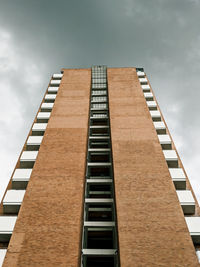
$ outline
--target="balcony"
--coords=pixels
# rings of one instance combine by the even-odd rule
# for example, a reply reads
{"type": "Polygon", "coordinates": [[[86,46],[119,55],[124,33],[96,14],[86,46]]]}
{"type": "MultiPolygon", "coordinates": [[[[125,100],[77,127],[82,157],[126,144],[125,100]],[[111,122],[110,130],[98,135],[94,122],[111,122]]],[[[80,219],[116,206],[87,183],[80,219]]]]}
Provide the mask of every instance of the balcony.
{"type": "MultiPolygon", "coordinates": [[[[95,163],[95,164],[100,162],[99,167],[101,163],[105,164],[103,165],[102,166],[106,166],[105,163],[107,164],[108,162],[110,165],[110,149],[108,148],[89,148],[88,151],[89,152],[88,159],[88,164],[95,163]]],[[[92,165],[87,165],[90,166],[94,166],[92,165]]]]}
{"type": "Polygon", "coordinates": [[[101,140],[105,141],[106,140],[110,140],[110,136],[89,136],[89,140],[93,140],[94,141],[99,140],[97,141],[101,140]]]}
{"type": "Polygon", "coordinates": [[[88,167],[87,177],[93,178],[94,179],[98,178],[98,179],[102,178],[100,179],[110,178],[111,174],[111,170],[110,166],[108,166],[90,167],[92,166],[88,167]]]}
{"type": "Polygon", "coordinates": [[[163,150],[164,156],[167,162],[169,168],[178,168],[178,158],[175,150],[163,150]]]}
{"type": "MultiPolygon", "coordinates": [[[[84,236],[83,241],[84,239],[83,245],[83,249],[90,249],[94,254],[94,250],[101,250],[103,251],[100,251],[105,253],[105,250],[107,250],[107,255],[111,255],[112,255],[110,250],[114,250],[117,246],[115,236],[115,230],[114,226],[115,226],[113,222],[85,222],[84,225],[84,236]],[[109,254],[108,254],[108,250],[109,250],[109,254]]],[[[99,263],[98,261],[98,265],[91,265],[94,266],[101,266],[103,265],[99,265],[100,261],[99,263]]],[[[111,267],[110,262],[109,265],[105,265],[111,267]]]]}
{"type": "Polygon", "coordinates": [[[104,118],[108,118],[108,111],[106,110],[93,110],[92,112],[91,110],[90,116],[94,118],[94,117],[97,118],[101,118],[99,117],[104,118]]]}
{"type": "Polygon", "coordinates": [[[95,90],[93,91],[92,92],[92,96],[106,96],[107,95],[107,91],[105,90],[95,90]]]}
{"type": "Polygon", "coordinates": [[[4,266],[3,265],[4,260],[7,250],[8,249],[2,249],[1,247],[0,252],[0,267],[4,266]]]}
{"type": "Polygon", "coordinates": [[[137,72],[138,77],[142,78],[145,77],[145,73],[140,71],[137,72]]]}
{"type": "Polygon", "coordinates": [[[92,90],[95,89],[106,89],[107,87],[107,83],[102,84],[104,83],[100,84],[98,84],[92,83],[92,90]]]}
{"type": "Polygon", "coordinates": [[[90,115],[90,119],[95,120],[95,119],[98,120],[108,119],[108,114],[106,113],[97,113],[93,112],[92,115],[91,117],[90,115]]]}
{"type": "Polygon", "coordinates": [[[148,82],[147,78],[139,78],[139,80],[141,85],[145,85],[149,83],[148,82]]]}
{"type": "Polygon", "coordinates": [[[9,242],[11,236],[17,219],[17,216],[0,216],[0,242],[9,242]]]}
{"type": "Polygon", "coordinates": [[[26,189],[28,183],[32,172],[32,169],[16,169],[12,178],[12,188],[15,189],[26,189]]]}
{"type": "Polygon", "coordinates": [[[200,243],[200,217],[185,217],[186,223],[191,236],[194,244],[197,245],[199,245],[200,243]]]}
{"type": "Polygon", "coordinates": [[[51,79],[50,86],[53,87],[53,86],[58,87],[60,85],[61,81],[59,80],[57,80],[53,79],[52,81],[51,79]]]}
{"type": "Polygon", "coordinates": [[[87,183],[86,190],[86,197],[89,198],[113,198],[113,192],[112,187],[110,183],[87,183]]]}
{"type": "Polygon", "coordinates": [[[96,178],[110,178],[111,172],[110,153],[110,148],[89,148],[88,151],[89,152],[87,168],[87,177],[96,178]]]}
{"type": "Polygon", "coordinates": [[[185,190],[186,188],[186,177],[182,169],[180,168],[169,168],[169,171],[172,179],[174,183],[176,189],[179,190],[185,190]]]}
{"type": "MultiPolygon", "coordinates": [[[[111,174],[111,163],[109,162],[89,162],[87,165],[87,177],[96,178],[110,178],[111,174]]],[[[98,154],[97,156],[99,156],[98,154]]]]}
{"type": "Polygon", "coordinates": [[[148,101],[146,102],[149,109],[150,110],[157,110],[157,105],[155,101],[148,101]]]}
{"type": "Polygon", "coordinates": [[[102,77],[96,78],[98,77],[93,77],[92,82],[94,84],[102,84],[103,82],[103,84],[107,82],[107,79],[105,78],[100,78],[102,77]]]}
{"type": "Polygon", "coordinates": [[[163,150],[171,150],[172,148],[172,143],[169,135],[165,134],[167,135],[158,135],[158,138],[159,140],[163,150]]]}
{"type": "Polygon", "coordinates": [[[83,261],[83,267],[105,267],[113,267],[117,266],[117,250],[115,249],[82,249],[83,261]]]}
{"type": "Polygon", "coordinates": [[[108,103],[95,103],[97,104],[92,103],[91,107],[91,111],[106,111],[108,109],[107,104],[108,103]]]}
{"type": "Polygon", "coordinates": [[[63,75],[64,74],[53,74],[53,78],[54,80],[58,79],[58,80],[62,79],[63,75]]]}
{"type": "Polygon", "coordinates": [[[103,116],[99,116],[99,117],[97,116],[93,116],[95,117],[90,117],[91,122],[90,123],[91,126],[107,126],[108,124],[108,118],[103,116]]]}
{"type": "Polygon", "coordinates": [[[89,183],[94,183],[99,184],[106,183],[110,183],[110,184],[114,181],[111,179],[87,179],[86,182],[89,183]]]}
{"type": "Polygon", "coordinates": [[[54,102],[56,98],[56,94],[46,94],[45,97],[45,102],[48,103],[53,103],[54,102]]]}
{"type": "Polygon", "coordinates": [[[144,93],[144,98],[145,96],[146,101],[153,101],[153,95],[150,91],[150,93],[144,93]]]}
{"type": "Polygon", "coordinates": [[[87,151],[91,152],[104,153],[110,152],[110,148],[91,148],[87,151]]]}
{"type": "Polygon", "coordinates": [[[84,224],[85,227],[115,227],[115,222],[111,222],[105,221],[106,222],[100,221],[101,222],[95,221],[85,221],[84,224]]]}
{"type": "Polygon", "coordinates": [[[41,108],[41,112],[51,112],[53,107],[54,103],[42,103],[41,108]]]}
{"type": "Polygon", "coordinates": [[[37,116],[37,122],[40,123],[47,123],[50,117],[51,113],[52,112],[39,112],[37,116]]]}
{"type": "Polygon", "coordinates": [[[20,168],[32,168],[34,164],[38,154],[38,151],[25,151],[23,152],[22,153],[22,154],[20,158],[20,168]]]}
{"type": "Polygon", "coordinates": [[[85,198],[85,203],[87,204],[91,203],[95,203],[96,205],[96,203],[100,204],[109,203],[113,203],[113,199],[111,198],[85,198]]]}
{"type": "Polygon", "coordinates": [[[29,151],[38,151],[43,138],[43,136],[29,136],[26,144],[26,150],[29,151]]]}
{"type": "Polygon", "coordinates": [[[150,86],[148,85],[141,85],[142,89],[144,93],[146,92],[150,92],[150,86]]]}
{"type": "Polygon", "coordinates": [[[92,148],[109,148],[110,144],[110,137],[108,136],[90,136],[89,139],[89,147],[92,148]]]}
{"type": "Polygon", "coordinates": [[[82,249],[83,254],[86,255],[97,255],[101,256],[110,255],[115,255],[117,251],[116,249],[82,249]]]}
{"type": "Polygon", "coordinates": [[[98,201],[96,202],[92,201],[94,202],[89,202],[85,203],[85,213],[84,220],[88,222],[114,222],[115,218],[113,202],[111,200],[110,202],[106,201],[98,201]]]}
{"type": "Polygon", "coordinates": [[[25,191],[26,190],[8,190],[3,200],[3,209],[5,214],[16,214],[18,213],[22,202],[24,197],[25,191]]]}
{"type": "Polygon", "coordinates": [[[47,126],[47,123],[34,123],[32,129],[32,135],[35,136],[43,136],[47,126]]]}
{"type": "Polygon", "coordinates": [[[115,236],[114,231],[115,233],[115,222],[111,221],[84,221],[84,239],[83,248],[88,249],[116,249],[116,241],[114,237],[115,236]]]}
{"type": "Polygon", "coordinates": [[[49,87],[48,90],[48,94],[57,94],[59,87],[49,87]]]}
{"type": "Polygon", "coordinates": [[[84,224],[84,239],[83,248],[90,249],[115,249],[116,247],[116,243],[114,238],[115,222],[109,221],[100,222],[96,221],[85,221],[84,224]]]}
{"type": "Polygon", "coordinates": [[[104,136],[109,134],[109,126],[90,126],[90,134],[93,136],[104,136]]]}
{"type": "Polygon", "coordinates": [[[177,190],[177,195],[182,208],[185,215],[190,214],[194,214],[195,212],[195,201],[192,194],[190,190],[177,190]]]}
{"type": "Polygon", "coordinates": [[[91,100],[91,103],[102,103],[107,102],[107,97],[105,96],[93,96],[91,100]]]}
{"type": "Polygon", "coordinates": [[[161,134],[159,135],[163,134],[166,134],[166,127],[164,123],[165,122],[160,121],[162,122],[153,122],[155,128],[157,132],[157,134],[161,134]]]}
{"type": "Polygon", "coordinates": [[[85,230],[85,243],[86,243],[84,247],[87,249],[113,249],[117,246],[114,246],[113,237],[113,229],[108,229],[110,230],[104,229],[99,229],[101,228],[93,229],[92,228],[90,229],[85,230]]]}
{"type": "Polygon", "coordinates": [[[161,121],[161,115],[159,111],[157,110],[153,111],[150,111],[150,115],[151,115],[153,121],[161,121]]]}
{"type": "Polygon", "coordinates": [[[107,166],[111,166],[111,163],[109,162],[89,162],[87,163],[88,167],[100,167],[107,166]]]}

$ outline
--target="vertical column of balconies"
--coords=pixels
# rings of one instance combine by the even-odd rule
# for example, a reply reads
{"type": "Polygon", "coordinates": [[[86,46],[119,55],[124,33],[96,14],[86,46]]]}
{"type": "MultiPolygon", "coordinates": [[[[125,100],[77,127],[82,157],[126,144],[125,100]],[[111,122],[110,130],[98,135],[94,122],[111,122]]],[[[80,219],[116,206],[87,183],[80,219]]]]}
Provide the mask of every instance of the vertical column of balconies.
{"type": "Polygon", "coordinates": [[[96,66],[92,68],[92,84],[90,102],[90,109],[89,128],[88,143],[85,190],[84,213],[82,248],[82,267],[98,267],[102,266],[107,267],[111,267],[118,266],[117,234],[116,223],[115,200],[113,181],[112,154],[111,143],[109,113],[109,108],[107,82],[107,74],[105,66],[96,66]]]}
{"type": "MultiPolygon", "coordinates": [[[[183,211],[187,225],[195,247],[198,248],[200,245],[200,217],[196,213],[195,204],[195,200],[192,193],[189,189],[186,181],[186,177],[185,173],[180,164],[176,150],[173,150],[174,146],[166,126],[163,120],[157,104],[156,100],[145,73],[143,69],[137,68],[137,75],[146,100],[147,105],[155,128],[158,136],[159,141],[163,151],[164,156],[168,166],[170,175],[174,184],[176,190],[177,196],[183,211]]],[[[200,261],[200,251],[197,250],[197,255],[200,261]]]]}
{"type": "Polygon", "coordinates": [[[17,215],[23,200],[30,177],[37,157],[38,153],[51,113],[56,97],[62,77],[62,74],[54,74],[51,80],[42,104],[38,113],[27,140],[19,159],[19,167],[15,169],[14,173],[12,177],[12,189],[8,189],[3,199],[3,213],[0,217],[0,267],[2,265],[11,236],[17,219],[17,215]]]}

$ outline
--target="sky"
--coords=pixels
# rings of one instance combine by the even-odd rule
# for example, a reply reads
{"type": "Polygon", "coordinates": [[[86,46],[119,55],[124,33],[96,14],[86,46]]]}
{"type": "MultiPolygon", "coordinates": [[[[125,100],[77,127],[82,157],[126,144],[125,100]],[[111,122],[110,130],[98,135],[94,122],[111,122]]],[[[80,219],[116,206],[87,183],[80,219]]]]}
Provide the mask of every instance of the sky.
{"type": "Polygon", "coordinates": [[[149,79],[169,129],[199,202],[200,202],[200,104],[200,4],[200,0],[82,0],[14,0],[0,0],[0,97],[1,101],[0,110],[0,185],[0,198],[2,197],[24,143],[49,81],[52,74],[60,72],[61,68],[81,68],[104,64],[110,67],[143,67],[149,79]]]}

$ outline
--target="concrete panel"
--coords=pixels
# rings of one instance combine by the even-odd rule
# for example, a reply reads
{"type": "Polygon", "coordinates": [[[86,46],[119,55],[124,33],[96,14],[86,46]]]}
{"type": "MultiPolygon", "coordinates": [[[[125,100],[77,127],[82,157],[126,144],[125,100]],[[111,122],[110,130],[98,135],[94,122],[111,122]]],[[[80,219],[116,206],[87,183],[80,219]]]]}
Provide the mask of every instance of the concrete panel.
{"type": "Polygon", "coordinates": [[[13,176],[12,181],[12,188],[15,189],[26,189],[27,185],[31,175],[32,171],[32,169],[16,169],[13,176]]]}
{"type": "Polygon", "coordinates": [[[24,197],[25,191],[26,190],[8,190],[3,200],[3,205],[4,213],[9,214],[7,213],[13,214],[17,214],[19,210],[24,197]]]}

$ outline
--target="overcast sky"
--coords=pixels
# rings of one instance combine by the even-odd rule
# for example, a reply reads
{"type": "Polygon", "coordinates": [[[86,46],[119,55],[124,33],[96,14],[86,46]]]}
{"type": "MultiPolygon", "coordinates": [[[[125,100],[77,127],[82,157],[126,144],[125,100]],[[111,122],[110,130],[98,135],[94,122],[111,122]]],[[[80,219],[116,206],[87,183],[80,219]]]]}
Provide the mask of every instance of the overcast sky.
{"type": "Polygon", "coordinates": [[[83,67],[89,67],[95,64],[104,64],[110,67],[125,67],[129,66],[144,67],[152,86],[175,143],[198,199],[200,202],[200,104],[200,0],[78,0],[12,0],[0,0],[0,97],[1,101],[0,110],[0,185],[1,183],[0,194],[1,197],[9,180],[41,100],[52,74],[60,72],[60,68],[83,67]]]}

